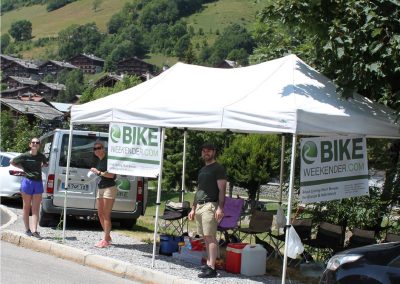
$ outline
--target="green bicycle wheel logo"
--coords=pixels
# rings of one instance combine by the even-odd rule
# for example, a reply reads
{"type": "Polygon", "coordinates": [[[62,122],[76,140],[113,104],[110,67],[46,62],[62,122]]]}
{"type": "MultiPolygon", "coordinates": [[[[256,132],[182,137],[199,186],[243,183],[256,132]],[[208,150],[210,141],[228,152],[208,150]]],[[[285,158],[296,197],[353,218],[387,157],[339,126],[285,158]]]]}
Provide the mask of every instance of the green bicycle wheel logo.
{"type": "Polygon", "coordinates": [[[113,125],[110,131],[110,135],[111,139],[114,143],[117,143],[121,137],[121,131],[119,127],[115,125],[113,125]]]}
{"type": "Polygon", "coordinates": [[[116,186],[118,190],[123,191],[129,191],[131,187],[130,186],[130,181],[127,179],[118,179],[116,182],[116,186]]]}
{"type": "Polygon", "coordinates": [[[315,162],[318,155],[318,151],[317,146],[314,142],[310,141],[308,141],[303,145],[302,149],[301,154],[303,161],[307,164],[312,164],[315,162]]]}

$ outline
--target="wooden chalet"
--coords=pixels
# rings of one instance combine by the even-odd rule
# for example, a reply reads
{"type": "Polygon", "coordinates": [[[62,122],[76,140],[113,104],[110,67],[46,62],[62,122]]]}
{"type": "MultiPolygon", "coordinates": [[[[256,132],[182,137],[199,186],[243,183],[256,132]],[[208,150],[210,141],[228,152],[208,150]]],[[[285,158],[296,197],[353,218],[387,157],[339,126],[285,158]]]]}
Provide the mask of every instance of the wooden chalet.
{"type": "Polygon", "coordinates": [[[1,97],[6,98],[16,98],[26,93],[37,94],[37,90],[36,89],[29,86],[23,86],[25,87],[20,87],[3,90],[1,92],[1,97]]]}
{"type": "Polygon", "coordinates": [[[18,99],[12,99],[0,98],[1,109],[10,111],[12,117],[15,121],[22,116],[26,116],[29,122],[33,123],[38,120],[46,124],[50,124],[56,127],[62,126],[62,122],[64,118],[64,114],[53,107],[42,102],[35,101],[31,100],[26,101],[18,99]]]}
{"type": "Polygon", "coordinates": [[[156,71],[156,66],[146,62],[138,58],[134,57],[132,58],[126,59],[118,62],[116,68],[116,73],[118,74],[135,75],[139,77],[144,81],[148,80],[149,78],[153,77],[156,71]]]}
{"type": "Polygon", "coordinates": [[[70,71],[79,68],[67,62],[64,62],[52,60],[48,60],[48,61],[44,63],[38,67],[38,73],[41,78],[43,78],[48,75],[51,75],[55,77],[63,70],[68,70],[70,71]]]}
{"type": "Polygon", "coordinates": [[[34,89],[35,89],[39,82],[33,79],[24,77],[12,76],[7,76],[1,81],[6,84],[8,89],[12,89],[20,87],[30,87],[34,89]]]}
{"type": "Polygon", "coordinates": [[[51,101],[57,99],[57,98],[61,91],[62,92],[66,90],[66,89],[65,85],[57,83],[52,83],[40,82],[36,87],[37,90],[40,95],[51,101]]]}
{"type": "Polygon", "coordinates": [[[94,86],[95,88],[104,87],[114,87],[117,82],[122,81],[123,77],[123,76],[118,75],[114,74],[107,74],[99,78],[95,83],[94,81],[94,86]]]}
{"type": "Polygon", "coordinates": [[[104,66],[104,60],[100,58],[93,55],[85,54],[79,54],[69,59],[68,61],[73,65],[80,68],[84,73],[94,74],[102,71],[104,66]]]}
{"type": "Polygon", "coordinates": [[[18,59],[18,58],[8,55],[0,54],[0,67],[2,71],[10,66],[11,63],[18,59]]]}
{"type": "Polygon", "coordinates": [[[38,65],[35,63],[28,61],[20,59],[16,59],[14,60],[9,62],[5,68],[3,69],[2,67],[2,72],[3,76],[13,76],[30,78],[35,80],[39,79],[38,70],[38,65]]]}

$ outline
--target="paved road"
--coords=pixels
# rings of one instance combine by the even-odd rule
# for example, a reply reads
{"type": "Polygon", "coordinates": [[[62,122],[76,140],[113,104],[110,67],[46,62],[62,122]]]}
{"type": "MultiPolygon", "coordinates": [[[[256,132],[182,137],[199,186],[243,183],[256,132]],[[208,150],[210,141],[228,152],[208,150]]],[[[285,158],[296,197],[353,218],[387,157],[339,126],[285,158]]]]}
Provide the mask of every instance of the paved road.
{"type": "Polygon", "coordinates": [[[5,212],[1,207],[0,210],[0,226],[4,225],[5,224],[11,219],[9,215],[5,213],[5,212]]]}
{"type": "Polygon", "coordinates": [[[5,284],[48,284],[46,283],[69,284],[77,283],[94,284],[108,283],[119,284],[133,284],[142,283],[123,278],[72,262],[68,261],[46,254],[41,253],[13,245],[9,243],[1,241],[1,274],[0,283],[5,284]]]}

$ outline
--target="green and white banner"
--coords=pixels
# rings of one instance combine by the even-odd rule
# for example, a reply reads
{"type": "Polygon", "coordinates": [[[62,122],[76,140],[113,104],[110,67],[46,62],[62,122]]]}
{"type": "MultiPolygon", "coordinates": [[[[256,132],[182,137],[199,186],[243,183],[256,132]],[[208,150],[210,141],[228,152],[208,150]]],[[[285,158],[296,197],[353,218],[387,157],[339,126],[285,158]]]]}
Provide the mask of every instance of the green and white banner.
{"type": "Polygon", "coordinates": [[[365,137],[343,136],[337,137],[325,137],[307,138],[301,139],[300,198],[301,202],[305,203],[325,201],[333,200],[365,195],[369,195],[368,178],[367,151],[365,137]]]}
{"type": "Polygon", "coordinates": [[[108,171],[118,174],[124,175],[150,177],[158,177],[160,169],[161,153],[160,137],[161,129],[152,127],[137,126],[129,124],[111,123],[109,129],[108,154],[108,171]]]}

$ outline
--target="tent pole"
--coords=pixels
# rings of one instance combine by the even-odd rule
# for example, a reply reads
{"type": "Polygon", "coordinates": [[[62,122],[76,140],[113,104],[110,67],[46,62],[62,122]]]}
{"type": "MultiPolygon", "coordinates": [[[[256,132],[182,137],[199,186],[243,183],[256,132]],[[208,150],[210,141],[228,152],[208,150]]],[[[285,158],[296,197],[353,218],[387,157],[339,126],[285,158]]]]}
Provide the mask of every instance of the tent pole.
{"type": "Polygon", "coordinates": [[[67,213],[66,215],[67,207],[67,189],[69,185],[69,173],[71,156],[72,140],[73,134],[72,136],[73,130],[73,124],[71,121],[70,123],[69,137],[68,144],[68,153],[67,157],[66,174],[65,181],[64,198],[64,202],[63,221],[63,230],[62,239],[64,244],[65,242],[65,237],[66,223],[66,219],[67,213]]]}
{"type": "Polygon", "coordinates": [[[151,265],[153,269],[154,267],[156,249],[156,244],[158,229],[158,220],[159,212],[160,200],[162,181],[163,160],[164,152],[165,132],[165,128],[161,128],[161,152],[160,167],[158,179],[157,195],[156,204],[156,208],[154,230],[153,244],[152,263],[151,265]]]}
{"type": "Polygon", "coordinates": [[[187,130],[185,127],[184,133],[183,158],[182,175],[182,184],[181,193],[180,202],[182,202],[184,201],[185,183],[185,178],[186,160],[186,152],[187,134],[187,130]]]}
{"type": "Polygon", "coordinates": [[[282,205],[282,201],[283,187],[283,179],[284,167],[284,163],[285,145],[285,134],[282,134],[281,151],[280,171],[280,190],[279,205],[282,205]]]}
{"type": "Polygon", "coordinates": [[[287,261],[287,255],[289,236],[289,231],[291,220],[291,215],[292,199],[294,183],[295,168],[296,148],[296,134],[293,134],[292,143],[291,165],[290,172],[289,190],[288,197],[288,203],[287,214],[286,227],[285,242],[284,259],[283,264],[282,279],[281,284],[285,284],[286,277],[287,261]]]}

